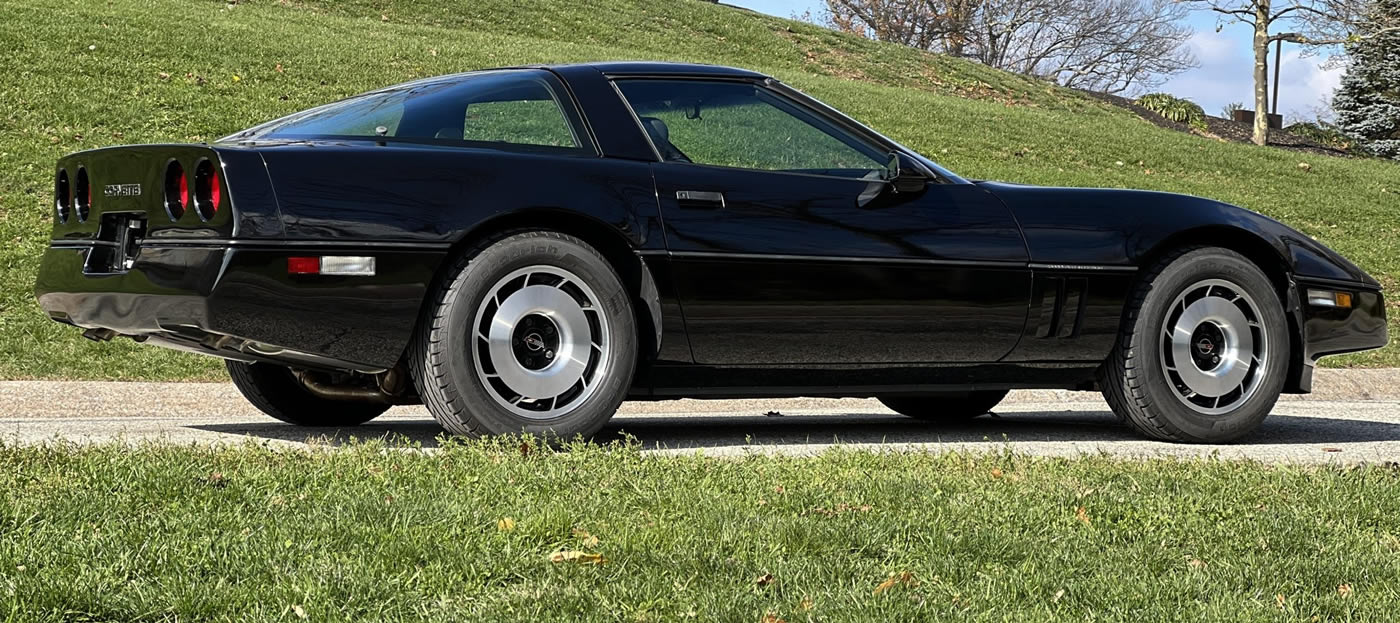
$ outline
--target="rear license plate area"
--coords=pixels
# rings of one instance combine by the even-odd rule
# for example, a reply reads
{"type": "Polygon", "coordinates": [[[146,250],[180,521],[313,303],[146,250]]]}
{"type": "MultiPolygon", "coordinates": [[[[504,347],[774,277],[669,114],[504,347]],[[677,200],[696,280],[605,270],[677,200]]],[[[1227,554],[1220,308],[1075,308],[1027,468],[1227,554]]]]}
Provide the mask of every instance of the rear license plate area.
{"type": "Polygon", "coordinates": [[[103,213],[101,217],[97,237],[84,265],[84,272],[88,274],[100,274],[123,273],[131,268],[139,251],[141,241],[146,233],[146,221],[144,213],[103,213]]]}

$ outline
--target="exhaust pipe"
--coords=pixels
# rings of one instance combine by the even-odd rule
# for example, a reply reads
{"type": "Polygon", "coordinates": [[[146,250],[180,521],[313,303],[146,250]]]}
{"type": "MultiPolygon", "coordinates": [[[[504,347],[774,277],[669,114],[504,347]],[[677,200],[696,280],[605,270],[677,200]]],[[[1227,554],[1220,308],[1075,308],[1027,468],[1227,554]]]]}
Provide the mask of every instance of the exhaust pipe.
{"type": "Polygon", "coordinates": [[[94,328],[85,330],[82,337],[95,342],[110,342],[118,333],[111,329],[103,328],[94,328]]]}
{"type": "Polygon", "coordinates": [[[397,367],[375,377],[374,387],[332,384],[319,379],[314,373],[303,370],[294,370],[293,374],[307,391],[320,398],[328,400],[367,402],[394,405],[416,404],[413,397],[407,395],[404,390],[407,386],[404,375],[397,367]]]}

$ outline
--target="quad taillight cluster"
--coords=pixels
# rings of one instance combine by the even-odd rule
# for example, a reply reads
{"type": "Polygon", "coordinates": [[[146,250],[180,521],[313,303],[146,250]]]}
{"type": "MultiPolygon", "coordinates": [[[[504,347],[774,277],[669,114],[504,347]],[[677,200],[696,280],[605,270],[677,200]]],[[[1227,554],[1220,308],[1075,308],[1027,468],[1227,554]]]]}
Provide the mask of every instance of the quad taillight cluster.
{"type": "MultiPolygon", "coordinates": [[[[201,220],[206,222],[214,218],[222,206],[222,183],[215,164],[210,159],[201,159],[194,169],[192,180],[178,160],[171,160],[166,167],[163,180],[163,203],[171,222],[179,221],[192,206],[201,220]]],[[[80,166],[72,177],[66,169],[60,169],[56,177],[54,193],[56,216],[59,223],[67,223],[72,217],[81,223],[87,220],[93,204],[93,190],[86,167],[80,166]]]]}

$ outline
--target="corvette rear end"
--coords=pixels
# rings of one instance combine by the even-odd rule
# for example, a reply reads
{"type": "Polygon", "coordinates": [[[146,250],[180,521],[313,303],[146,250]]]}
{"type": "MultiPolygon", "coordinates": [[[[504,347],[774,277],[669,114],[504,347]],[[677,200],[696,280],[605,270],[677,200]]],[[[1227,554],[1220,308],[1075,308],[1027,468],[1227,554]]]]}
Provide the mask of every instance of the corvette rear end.
{"type": "Polygon", "coordinates": [[[404,330],[387,317],[411,324],[417,309],[392,296],[365,297],[365,289],[384,284],[379,274],[419,260],[413,253],[373,253],[352,247],[312,246],[286,240],[277,201],[262,156],[254,149],[197,145],[146,145],[77,152],[60,160],[53,179],[54,230],[35,287],[40,305],[52,319],[85,329],[85,337],[101,341],[124,337],[161,346],[245,361],[271,361],[313,369],[375,373],[392,368],[400,353],[392,346],[379,347],[385,331],[404,330]],[[344,311],[305,323],[309,310],[324,310],[328,301],[341,303],[344,311]],[[306,300],[307,287],[318,293],[314,306],[306,300]]]}

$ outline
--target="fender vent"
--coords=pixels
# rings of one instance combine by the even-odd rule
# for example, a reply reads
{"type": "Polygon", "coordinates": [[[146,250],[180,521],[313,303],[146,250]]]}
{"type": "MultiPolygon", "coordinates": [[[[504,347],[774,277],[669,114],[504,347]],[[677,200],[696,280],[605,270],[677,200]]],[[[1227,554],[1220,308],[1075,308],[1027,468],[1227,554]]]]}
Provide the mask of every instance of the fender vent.
{"type": "Polygon", "coordinates": [[[1070,339],[1079,337],[1086,298],[1087,280],[1083,278],[1059,277],[1038,277],[1034,283],[1031,309],[1033,314],[1038,311],[1038,315],[1028,334],[1035,338],[1061,338],[1070,339]]]}

